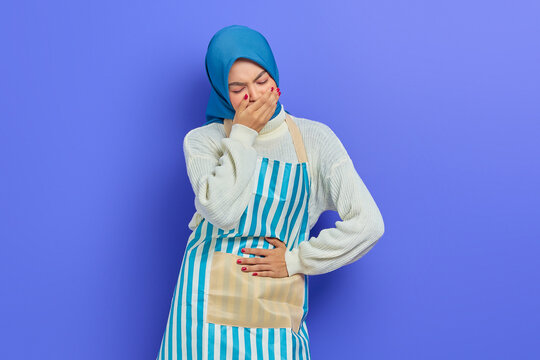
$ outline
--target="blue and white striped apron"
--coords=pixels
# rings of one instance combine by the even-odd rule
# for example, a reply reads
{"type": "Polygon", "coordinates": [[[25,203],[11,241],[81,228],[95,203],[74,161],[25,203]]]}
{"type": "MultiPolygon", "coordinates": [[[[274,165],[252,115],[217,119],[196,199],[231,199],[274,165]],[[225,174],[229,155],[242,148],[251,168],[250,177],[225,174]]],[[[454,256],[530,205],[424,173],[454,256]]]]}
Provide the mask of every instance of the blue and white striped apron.
{"type": "MultiPolygon", "coordinates": [[[[264,237],[276,237],[285,243],[289,251],[297,247],[301,242],[309,239],[308,208],[310,193],[310,172],[304,145],[298,127],[287,113],[286,120],[299,160],[296,164],[258,156],[256,170],[257,178],[252,189],[252,196],[236,227],[227,231],[217,227],[202,217],[189,237],[171,304],[168,320],[157,359],[259,359],[264,360],[295,359],[310,360],[310,350],[306,316],[308,312],[308,276],[304,274],[294,274],[303,278],[302,294],[303,300],[300,325],[297,333],[290,327],[245,327],[207,322],[208,287],[211,276],[213,254],[218,251],[242,257],[254,257],[258,255],[241,253],[241,248],[275,248],[264,237]]],[[[227,136],[231,126],[230,120],[225,125],[227,136]]],[[[259,277],[276,281],[288,278],[277,278],[259,277]]],[[[241,265],[231,264],[239,273],[241,265]]],[[[251,276],[252,272],[242,274],[251,276]]]]}

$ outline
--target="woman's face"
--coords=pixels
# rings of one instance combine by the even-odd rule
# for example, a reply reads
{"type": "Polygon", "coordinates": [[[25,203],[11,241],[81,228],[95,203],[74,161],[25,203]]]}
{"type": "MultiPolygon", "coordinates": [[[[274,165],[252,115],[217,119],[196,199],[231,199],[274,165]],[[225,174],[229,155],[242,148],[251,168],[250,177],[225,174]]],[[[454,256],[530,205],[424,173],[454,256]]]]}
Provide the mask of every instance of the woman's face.
{"type": "Polygon", "coordinates": [[[260,98],[266,91],[270,91],[270,87],[278,88],[273,78],[260,66],[255,62],[248,59],[238,58],[230,69],[228,78],[229,96],[232,105],[235,111],[236,111],[245,95],[248,94],[249,103],[248,106],[260,98]]]}

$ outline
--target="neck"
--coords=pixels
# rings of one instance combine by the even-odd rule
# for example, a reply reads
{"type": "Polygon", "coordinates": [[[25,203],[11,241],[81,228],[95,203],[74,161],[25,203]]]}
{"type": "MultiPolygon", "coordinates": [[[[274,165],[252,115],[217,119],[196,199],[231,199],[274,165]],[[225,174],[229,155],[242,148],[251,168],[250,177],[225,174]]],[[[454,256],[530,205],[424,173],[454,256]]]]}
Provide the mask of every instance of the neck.
{"type": "Polygon", "coordinates": [[[268,121],[263,128],[259,131],[259,135],[266,135],[274,132],[284,124],[286,115],[283,104],[281,104],[281,109],[279,113],[273,118],[268,121]]]}

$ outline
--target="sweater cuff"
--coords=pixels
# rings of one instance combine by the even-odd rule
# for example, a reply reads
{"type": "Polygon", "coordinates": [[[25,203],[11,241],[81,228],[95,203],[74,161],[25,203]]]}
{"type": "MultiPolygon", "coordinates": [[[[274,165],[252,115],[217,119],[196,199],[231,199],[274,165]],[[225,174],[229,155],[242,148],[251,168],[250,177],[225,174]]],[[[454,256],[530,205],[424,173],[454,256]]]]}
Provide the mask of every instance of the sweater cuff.
{"type": "Polygon", "coordinates": [[[299,248],[294,248],[293,250],[285,252],[285,259],[287,270],[290,276],[301,272],[302,269],[298,253],[299,248]]]}
{"type": "Polygon", "coordinates": [[[234,139],[238,141],[247,146],[252,146],[255,140],[258,135],[257,131],[249,127],[242,124],[234,124],[231,129],[229,136],[230,139],[234,139]]]}

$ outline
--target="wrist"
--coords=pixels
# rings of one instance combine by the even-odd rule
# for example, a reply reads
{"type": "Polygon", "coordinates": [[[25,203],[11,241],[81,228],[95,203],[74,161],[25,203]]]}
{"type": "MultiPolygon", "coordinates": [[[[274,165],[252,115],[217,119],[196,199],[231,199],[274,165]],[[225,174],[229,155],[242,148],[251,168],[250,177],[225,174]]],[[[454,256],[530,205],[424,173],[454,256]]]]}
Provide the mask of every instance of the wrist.
{"type": "Polygon", "coordinates": [[[294,248],[293,250],[285,252],[285,261],[287,269],[289,276],[303,272],[302,271],[301,263],[300,261],[298,252],[299,248],[294,248]]]}
{"type": "Polygon", "coordinates": [[[228,138],[236,140],[247,146],[252,146],[258,134],[257,131],[245,125],[241,124],[233,124],[228,138]]]}

